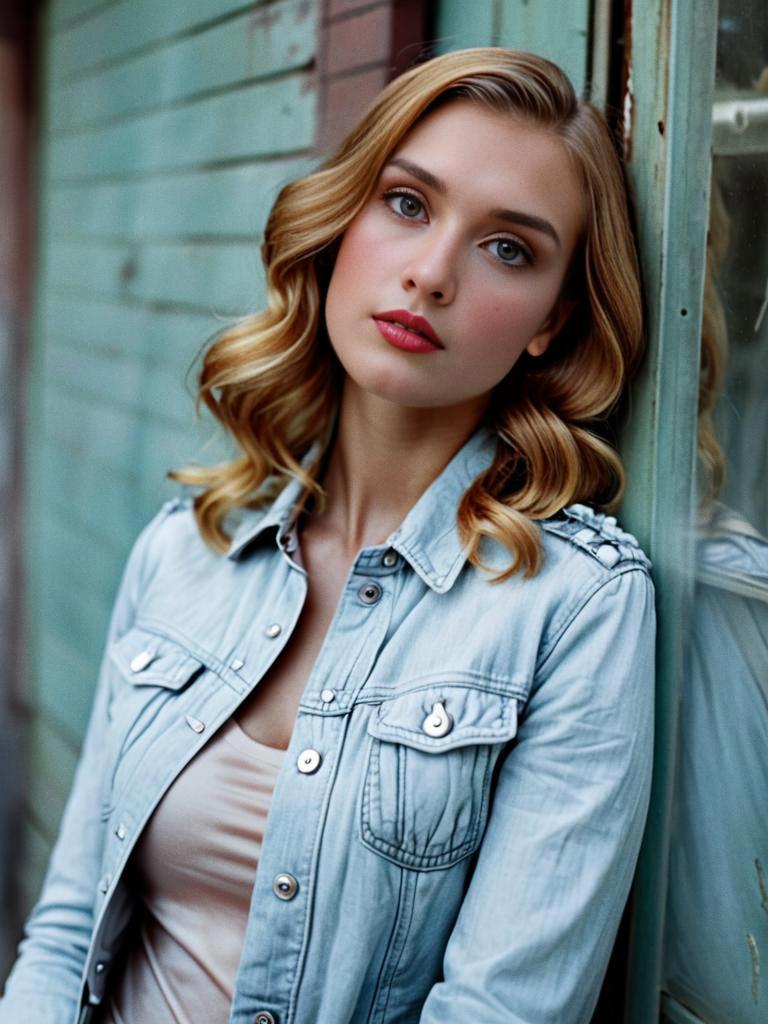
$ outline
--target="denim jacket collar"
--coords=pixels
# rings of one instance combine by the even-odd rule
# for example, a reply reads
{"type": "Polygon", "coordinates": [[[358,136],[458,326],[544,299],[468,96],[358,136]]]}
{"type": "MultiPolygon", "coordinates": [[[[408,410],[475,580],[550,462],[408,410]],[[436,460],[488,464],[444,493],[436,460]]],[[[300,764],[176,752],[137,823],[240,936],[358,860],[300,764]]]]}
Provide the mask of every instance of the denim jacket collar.
{"type": "MultiPolygon", "coordinates": [[[[491,463],[495,450],[495,440],[492,431],[481,427],[472,435],[418,500],[401,524],[387,540],[386,545],[399,552],[428,586],[438,594],[449,591],[467,560],[467,551],[459,536],[455,512],[464,493],[476,477],[491,463]]],[[[292,478],[267,510],[243,510],[241,521],[235,531],[226,557],[239,559],[250,545],[270,530],[277,530],[276,540],[280,545],[293,510],[302,492],[301,481],[292,478]]]]}

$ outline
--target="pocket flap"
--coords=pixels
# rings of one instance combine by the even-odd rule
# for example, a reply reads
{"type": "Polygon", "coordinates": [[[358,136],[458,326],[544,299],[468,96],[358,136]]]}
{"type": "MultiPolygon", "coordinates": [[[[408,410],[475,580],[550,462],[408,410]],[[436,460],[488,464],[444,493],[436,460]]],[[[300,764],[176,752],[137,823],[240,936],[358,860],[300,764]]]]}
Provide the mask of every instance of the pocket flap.
{"type": "Polygon", "coordinates": [[[368,732],[378,739],[401,743],[420,750],[436,752],[481,743],[506,743],[517,734],[517,701],[513,696],[494,693],[465,684],[451,683],[432,683],[397,695],[383,701],[369,723],[368,732]]]}
{"type": "Polygon", "coordinates": [[[183,687],[203,669],[203,663],[178,643],[168,638],[135,626],[113,644],[110,650],[110,657],[125,678],[134,685],[152,685],[177,690],[183,687]]]}

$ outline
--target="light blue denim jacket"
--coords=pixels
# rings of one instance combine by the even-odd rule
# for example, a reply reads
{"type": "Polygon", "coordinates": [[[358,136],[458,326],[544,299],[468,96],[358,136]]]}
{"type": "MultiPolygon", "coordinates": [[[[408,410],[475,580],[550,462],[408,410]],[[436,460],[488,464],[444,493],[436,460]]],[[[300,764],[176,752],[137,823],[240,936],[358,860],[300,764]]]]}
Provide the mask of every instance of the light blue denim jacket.
{"type": "MultiPolygon", "coordinates": [[[[647,809],[652,751],[654,608],[647,558],[614,521],[579,505],[540,525],[545,561],[537,577],[494,584],[468,563],[455,526],[455,511],[464,490],[493,457],[493,441],[480,431],[458,453],[384,545],[360,551],[345,583],[340,603],[301,700],[292,738],[277,781],[258,868],[230,1020],[238,1024],[588,1024],[632,877],[647,809]],[[300,771],[297,760],[308,750],[320,755],[317,771],[300,771]]],[[[102,1000],[136,901],[125,881],[126,863],[146,822],[175,777],[258,684],[291,636],[306,597],[306,574],[293,558],[289,524],[300,486],[292,482],[267,511],[244,513],[226,557],[214,555],[199,538],[188,500],[168,502],[142,534],[131,554],[119,592],[83,755],[42,894],[0,1007],[0,1024],[70,1024],[91,1019],[93,1006],[102,1000]]],[[[483,556],[496,569],[510,560],[502,547],[488,541],[483,556]]]]}

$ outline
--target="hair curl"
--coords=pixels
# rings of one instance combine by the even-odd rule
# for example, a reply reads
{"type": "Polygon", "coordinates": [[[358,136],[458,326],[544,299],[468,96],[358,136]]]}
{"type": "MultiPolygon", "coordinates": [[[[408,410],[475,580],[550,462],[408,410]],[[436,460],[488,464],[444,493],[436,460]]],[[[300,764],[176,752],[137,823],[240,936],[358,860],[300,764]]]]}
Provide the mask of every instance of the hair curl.
{"type": "Polygon", "coordinates": [[[342,374],[324,329],[323,304],[339,240],[372,193],[385,162],[413,126],[427,113],[458,98],[468,99],[489,110],[543,127],[561,139],[579,174],[584,194],[584,225],[564,288],[576,307],[543,357],[523,356],[496,389],[486,415],[499,436],[493,464],[466,490],[458,510],[458,526],[472,563],[481,567],[481,538],[492,537],[508,549],[513,563],[496,580],[520,571],[532,576],[540,567],[540,542],[535,520],[550,517],[577,500],[610,509],[618,502],[623,484],[622,462],[602,434],[640,357],[643,341],[641,294],[622,169],[604,118],[590,104],[578,100],[567,77],[556,65],[536,55],[498,48],[480,48],[449,53],[414,67],[388,85],[356,127],[318,170],[282,188],[268,219],[262,249],[267,285],[267,307],[223,333],[206,352],[200,377],[199,398],[239,444],[240,456],[223,464],[174,471],[174,479],[204,488],[194,501],[201,536],[216,550],[224,550],[229,540],[224,524],[228,514],[239,507],[264,505],[294,476],[321,502],[320,461],[301,466],[314,442],[329,443],[338,405],[342,374]]]}

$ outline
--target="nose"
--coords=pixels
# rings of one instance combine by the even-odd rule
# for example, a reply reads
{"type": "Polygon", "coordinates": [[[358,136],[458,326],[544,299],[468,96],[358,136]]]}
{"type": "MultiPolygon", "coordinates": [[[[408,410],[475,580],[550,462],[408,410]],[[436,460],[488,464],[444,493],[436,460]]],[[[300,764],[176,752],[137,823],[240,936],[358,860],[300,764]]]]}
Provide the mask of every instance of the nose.
{"type": "Polygon", "coordinates": [[[456,289],[457,263],[456,244],[446,234],[426,233],[415,245],[403,267],[401,283],[403,288],[409,292],[414,292],[421,297],[444,305],[454,300],[456,289]]]}

